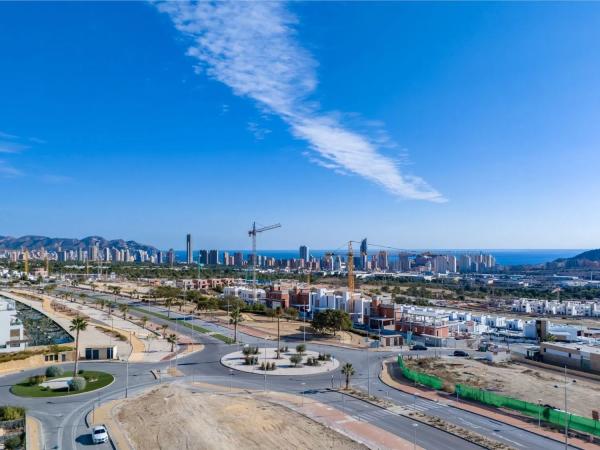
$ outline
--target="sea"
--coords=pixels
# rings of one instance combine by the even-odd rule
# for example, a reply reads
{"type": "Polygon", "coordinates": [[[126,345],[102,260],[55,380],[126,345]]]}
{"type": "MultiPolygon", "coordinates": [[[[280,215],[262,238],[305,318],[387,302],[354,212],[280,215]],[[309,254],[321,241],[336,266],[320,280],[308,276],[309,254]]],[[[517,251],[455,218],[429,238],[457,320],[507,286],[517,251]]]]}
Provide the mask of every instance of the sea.
{"type": "MultiPolygon", "coordinates": [[[[587,250],[585,249],[414,249],[405,251],[417,253],[430,252],[436,254],[450,254],[458,256],[465,254],[492,254],[496,259],[497,264],[505,266],[530,265],[542,264],[548,262],[561,258],[569,258],[587,250]]],[[[257,253],[264,256],[279,259],[284,259],[299,258],[299,254],[298,250],[262,250],[258,249],[257,253]]],[[[310,254],[314,257],[319,258],[323,257],[326,253],[333,253],[338,255],[345,256],[345,249],[331,250],[320,249],[316,250],[310,249],[310,254]]],[[[241,250],[219,250],[219,257],[222,258],[222,252],[227,252],[231,255],[237,252],[241,252],[246,258],[250,251],[248,250],[241,250]]],[[[184,261],[186,257],[186,253],[182,249],[175,252],[178,261],[184,261]]],[[[391,258],[399,252],[395,250],[388,250],[391,258]]],[[[379,249],[369,251],[370,256],[378,253],[379,249]]],[[[197,261],[198,255],[198,251],[194,251],[194,260],[197,261]]]]}

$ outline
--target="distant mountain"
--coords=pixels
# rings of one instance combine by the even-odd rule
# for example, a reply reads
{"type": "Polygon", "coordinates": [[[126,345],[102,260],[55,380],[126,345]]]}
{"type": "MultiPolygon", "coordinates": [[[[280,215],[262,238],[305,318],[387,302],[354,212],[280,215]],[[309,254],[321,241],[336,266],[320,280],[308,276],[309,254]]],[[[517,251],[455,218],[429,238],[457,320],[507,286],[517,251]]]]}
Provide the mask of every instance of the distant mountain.
{"type": "Polygon", "coordinates": [[[0,250],[19,250],[23,249],[34,250],[39,250],[43,248],[48,251],[68,250],[87,249],[91,246],[96,245],[101,249],[107,248],[128,249],[131,251],[142,250],[153,252],[158,251],[155,247],[133,241],[126,241],[121,239],[113,240],[108,240],[98,236],[90,236],[82,239],[66,238],[53,238],[42,236],[37,236],[30,235],[17,238],[6,236],[0,236],[0,250]]]}
{"type": "Polygon", "coordinates": [[[563,258],[555,260],[554,264],[565,267],[569,268],[586,267],[600,267],[600,249],[596,249],[583,252],[570,258],[563,258]]]}

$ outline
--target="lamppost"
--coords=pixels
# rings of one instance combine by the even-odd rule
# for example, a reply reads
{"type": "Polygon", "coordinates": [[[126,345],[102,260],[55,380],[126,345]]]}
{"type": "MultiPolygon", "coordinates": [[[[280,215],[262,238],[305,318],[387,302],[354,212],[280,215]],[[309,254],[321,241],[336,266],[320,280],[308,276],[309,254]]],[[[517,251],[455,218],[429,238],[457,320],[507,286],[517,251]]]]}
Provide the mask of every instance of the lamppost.
{"type": "Polygon", "coordinates": [[[416,423],[414,423],[412,424],[414,432],[413,446],[413,450],[416,450],[417,432],[418,424],[416,423]]]}
{"type": "Polygon", "coordinates": [[[301,383],[302,387],[301,395],[302,401],[302,408],[304,405],[304,395],[305,387],[306,383],[304,382],[301,383]]]}
{"type": "MultiPolygon", "coordinates": [[[[568,393],[567,387],[572,384],[576,383],[576,380],[573,379],[571,382],[567,382],[567,367],[565,364],[564,369],[564,398],[565,430],[565,450],[569,449],[568,448],[568,426],[569,418],[568,407],[567,409],[568,404],[567,391],[568,393]]],[[[554,385],[555,388],[559,388],[559,385],[554,385]]]]}

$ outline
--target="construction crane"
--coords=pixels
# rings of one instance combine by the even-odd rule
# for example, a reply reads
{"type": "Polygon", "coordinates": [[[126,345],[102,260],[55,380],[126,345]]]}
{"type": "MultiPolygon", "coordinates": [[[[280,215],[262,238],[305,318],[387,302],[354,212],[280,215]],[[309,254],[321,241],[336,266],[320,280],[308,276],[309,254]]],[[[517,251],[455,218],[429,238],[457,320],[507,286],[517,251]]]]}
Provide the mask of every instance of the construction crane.
{"type": "Polygon", "coordinates": [[[281,227],[281,224],[278,223],[273,225],[265,226],[260,228],[256,228],[256,222],[253,222],[252,229],[248,231],[248,236],[252,237],[252,261],[253,271],[252,275],[253,287],[253,300],[255,303],[257,299],[256,294],[256,262],[257,258],[256,251],[256,242],[257,234],[260,233],[281,227]]]}

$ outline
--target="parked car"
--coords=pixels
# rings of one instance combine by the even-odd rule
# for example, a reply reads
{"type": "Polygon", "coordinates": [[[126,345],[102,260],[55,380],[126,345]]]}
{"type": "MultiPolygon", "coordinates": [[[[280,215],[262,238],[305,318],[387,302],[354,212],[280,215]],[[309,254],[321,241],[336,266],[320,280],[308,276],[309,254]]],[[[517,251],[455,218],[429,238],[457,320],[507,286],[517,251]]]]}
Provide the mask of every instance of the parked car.
{"type": "Polygon", "coordinates": [[[93,428],[92,433],[92,440],[94,444],[99,444],[104,443],[108,441],[108,434],[107,430],[104,426],[100,425],[93,428]]]}
{"type": "Polygon", "coordinates": [[[425,345],[421,344],[416,344],[411,347],[411,350],[416,351],[420,351],[427,350],[427,347],[425,345]]]}
{"type": "Polygon", "coordinates": [[[454,356],[459,357],[469,357],[469,355],[466,351],[460,350],[455,350],[453,353],[454,356]]]}

